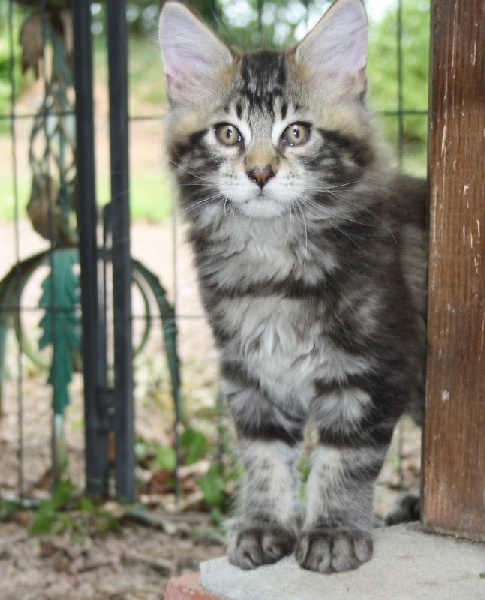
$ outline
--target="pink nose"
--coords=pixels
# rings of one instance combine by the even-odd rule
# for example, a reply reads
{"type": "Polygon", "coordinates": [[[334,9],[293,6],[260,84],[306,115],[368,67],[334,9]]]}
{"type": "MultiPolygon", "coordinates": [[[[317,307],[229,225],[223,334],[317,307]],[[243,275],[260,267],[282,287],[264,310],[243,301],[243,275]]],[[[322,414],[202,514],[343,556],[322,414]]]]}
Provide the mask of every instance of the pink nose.
{"type": "Polygon", "coordinates": [[[264,187],[270,178],[274,177],[275,174],[271,166],[272,165],[267,165],[263,168],[255,167],[248,171],[247,172],[248,178],[256,182],[261,189],[264,187]]]}

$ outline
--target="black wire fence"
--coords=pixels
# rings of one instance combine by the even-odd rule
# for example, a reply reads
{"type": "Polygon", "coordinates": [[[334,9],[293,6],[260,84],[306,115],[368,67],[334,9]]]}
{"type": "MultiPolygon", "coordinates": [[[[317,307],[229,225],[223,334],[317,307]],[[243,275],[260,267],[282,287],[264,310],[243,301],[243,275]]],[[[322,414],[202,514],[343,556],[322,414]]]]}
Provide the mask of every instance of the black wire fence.
{"type": "MultiPolygon", "coordinates": [[[[209,423],[219,418],[216,354],[198,301],[190,253],[183,243],[184,225],[173,206],[163,156],[163,118],[166,108],[158,50],[153,39],[159,5],[145,0],[109,0],[105,3],[63,0],[2,0],[0,11],[0,331],[0,498],[19,498],[34,504],[49,494],[66,475],[95,496],[113,495],[132,502],[137,496],[137,453],[147,436],[174,447],[177,472],[180,460],[179,437],[195,412],[209,423]],[[129,216],[138,216],[133,227],[129,216]]],[[[429,3],[423,0],[367,1],[372,30],[369,72],[381,100],[375,106],[396,149],[396,162],[407,170],[425,173],[427,105],[427,46],[429,3]]],[[[330,4],[324,0],[279,2],[195,0],[190,4],[227,39],[243,47],[283,44],[301,37],[330,4]]],[[[397,487],[408,485],[400,457],[407,453],[404,433],[397,438],[397,487]]],[[[175,476],[175,495],[180,495],[179,479],[175,476]]]]}

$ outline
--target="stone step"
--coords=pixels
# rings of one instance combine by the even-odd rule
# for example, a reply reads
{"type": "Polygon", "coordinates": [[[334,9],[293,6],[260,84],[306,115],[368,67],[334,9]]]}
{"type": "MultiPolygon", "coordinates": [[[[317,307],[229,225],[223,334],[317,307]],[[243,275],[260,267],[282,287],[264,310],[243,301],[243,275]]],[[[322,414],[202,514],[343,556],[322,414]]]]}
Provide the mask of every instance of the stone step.
{"type": "Polygon", "coordinates": [[[201,563],[201,573],[173,580],[167,589],[166,600],[316,600],[320,598],[327,600],[485,600],[485,544],[469,542],[448,537],[423,533],[417,524],[397,526],[375,530],[375,552],[372,560],[355,571],[339,574],[325,575],[302,570],[291,555],[278,563],[249,571],[243,571],[229,564],[225,557],[201,563]]]}

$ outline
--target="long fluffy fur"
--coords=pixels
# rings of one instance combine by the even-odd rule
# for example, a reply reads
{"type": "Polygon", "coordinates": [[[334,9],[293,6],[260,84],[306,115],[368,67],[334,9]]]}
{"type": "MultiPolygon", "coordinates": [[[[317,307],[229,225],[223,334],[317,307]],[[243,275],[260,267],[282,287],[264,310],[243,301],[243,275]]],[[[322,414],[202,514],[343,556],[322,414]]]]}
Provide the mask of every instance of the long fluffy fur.
{"type": "MultiPolygon", "coordinates": [[[[173,100],[169,119],[168,148],[182,207],[191,224],[191,237],[204,305],[221,355],[221,378],[238,435],[241,458],[246,470],[239,515],[228,537],[229,560],[245,569],[276,560],[294,549],[301,567],[325,572],[353,569],[372,555],[371,523],[374,481],[382,465],[397,420],[403,412],[419,405],[422,395],[424,354],[425,256],[424,213],[425,183],[396,174],[388,169],[372,116],[366,108],[362,91],[352,90],[335,100],[330,76],[318,85],[326,92],[317,97],[308,76],[308,65],[299,65],[295,49],[283,53],[264,51],[244,56],[232,51],[233,64],[220,69],[211,104],[173,100]],[[317,429],[320,438],[308,484],[306,510],[299,505],[297,462],[304,425],[310,420],[317,429]],[[311,139],[304,148],[287,148],[277,141],[288,122],[311,122],[311,139]],[[236,148],[224,148],[213,135],[216,124],[228,122],[237,126],[245,141],[236,148]],[[249,175],[252,165],[266,168],[273,174],[261,193],[249,175]]],[[[358,0],[341,0],[341,4],[354,5],[358,0]]]]}

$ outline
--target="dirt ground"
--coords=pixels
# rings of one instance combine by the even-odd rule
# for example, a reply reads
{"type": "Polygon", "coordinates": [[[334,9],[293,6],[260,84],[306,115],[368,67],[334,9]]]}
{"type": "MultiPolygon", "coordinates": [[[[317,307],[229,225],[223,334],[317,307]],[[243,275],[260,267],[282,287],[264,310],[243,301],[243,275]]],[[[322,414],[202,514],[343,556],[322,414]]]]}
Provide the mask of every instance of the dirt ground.
{"type": "MultiPolygon", "coordinates": [[[[162,520],[164,526],[148,527],[122,519],[121,532],[80,539],[70,536],[32,537],[26,531],[32,516],[21,512],[14,521],[0,522],[0,600],[109,599],[161,599],[169,576],[197,569],[199,561],[222,555],[223,551],[220,539],[212,540],[192,532],[212,528],[207,512],[177,511],[173,498],[167,496],[168,509],[157,500],[155,512],[162,520]]],[[[216,390],[216,357],[208,329],[202,317],[188,247],[179,243],[177,262],[177,281],[173,275],[173,260],[164,258],[171,254],[172,224],[136,223],[132,230],[133,254],[160,277],[172,298],[174,284],[181,301],[179,330],[180,350],[184,367],[184,384],[190,412],[214,405],[216,390]]],[[[46,374],[22,360],[23,374],[21,392],[23,419],[23,485],[27,493],[39,498],[48,494],[50,450],[50,408],[51,388],[45,384],[46,374]]],[[[136,362],[137,437],[148,443],[171,444],[173,413],[164,385],[158,393],[159,371],[164,372],[163,347],[160,331],[155,331],[145,352],[136,362]]],[[[15,492],[18,481],[19,396],[15,345],[10,334],[7,358],[7,377],[4,385],[3,416],[0,420],[0,489],[2,494],[15,492]]],[[[67,412],[66,435],[69,458],[68,474],[82,490],[83,484],[82,381],[78,373],[70,387],[72,403],[67,412]]],[[[0,222],[1,258],[1,278],[14,260],[15,230],[12,223],[0,222]]],[[[32,232],[29,222],[22,220],[18,225],[22,258],[42,249],[46,244],[32,232]]],[[[26,292],[25,305],[36,306],[39,292],[38,286],[32,285],[26,292]]],[[[26,312],[28,329],[36,330],[39,314],[26,312]]],[[[139,468],[138,479],[148,478],[150,473],[139,468]]]]}
{"type": "MultiPolygon", "coordinates": [[[[220,556],[224,553],[221,545],[194,538],[187,533],[170,534],[132,525],[124,525],[120,533],[93,538],[89,537],[80,540],[57,536],[35,538],[26,534],[25,527],[14,523],[0,524],[0,597],[4,600],[155,600],[162,599],[170,576],[197,570],[200,561],[220,556]]],[[[203,522],[203,515],[197,515],[198,521],[203,522]]]]}
{"type": "MultiPolygon", "coordinates": [[[[200,501],[182,502],[182,509],[169,493],[162,499],[143,499],[153,510],[158,524],[147,526],[120,517],[121,532],[96,535],[69,535],[33,537],[27,533],[32,513],[21,512],[4,522],[0,521],[0,600],[162,599],[169,576],[197,569],[199,562],[223,554],[220,537],[200,534],[212,528],[207,510],[200,511],[200,501]]],[[[200,307],[190,251],[184,241],[184,226],[167,219],[164,223],[136,222],[131,233],[132,254],[157,275],[167,291],[169,299],[177,304],[180,355],[183,367],[184,395],[187,412],[192,415],[214,405],[217,392],[216,353],[200,307]]],[[[0,482],[0,495],[16,494],[19,484],[19,439],[22,434],[22,486],[27,495],[39,498],[48,497],[51,429],[51,388],[46,383],[46,375],[27,360],[18,358],[14,337],[10,332],[7,342],[6,375],[0,409],[0,482]]],[[[147,444],[172,444],[173,414],[168,388],[161,330],[155,328],[144,351],[136,360],[136,437],[147,444]]],[[[20,198],[19,221],[0,222],[0,280],[18,259],[23,259],[47,247],[26,218],[25,208],[28,198],[20,198]]],[[[71,404],[66,413],[66,442],[69,459],[67,474],[81,490],[84,485],[84,458],[82,384],[80,374],[75,374],[70,388],[71,404]]],[[[162,129],[159,121],[136,121],[130,129],[132,172],[154,175],[162,168],[162,129]]],[[[15,124],[15,146],[6,135],[0,141],[0,177],[11,177],[15,155],[16,175],[29,178],[28,149],[30,120],[19,118],[15,124]]],[[[95,91],[96,115],[96,167],[100,175],[109,173],[107,90],[98,84],[95,91]]],[[[41,314],[36,308],[40,293],[38,277],[26,289],[23,300],[24,327],[35,346],[39,334],[38,324],[41,314]]],[[[16,107],[17,114],[31,114],[37,110],[43,89],[41,81],[22,95],[16,107]]],[[[141,299],[135,296],[133,308],[135,342],[140,334],[141,299]]],[[[163,109],[138,105],[134,108],[138,114],[163,113],[163,109]]],[[[151,474],[139,466],[137,476],[142,486],[151,474]]],[[[0,199],[11,205],[13,215],[13,196],[0,199]]]]}

